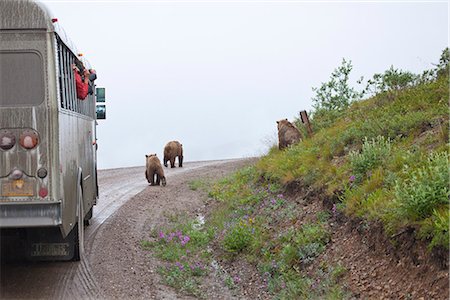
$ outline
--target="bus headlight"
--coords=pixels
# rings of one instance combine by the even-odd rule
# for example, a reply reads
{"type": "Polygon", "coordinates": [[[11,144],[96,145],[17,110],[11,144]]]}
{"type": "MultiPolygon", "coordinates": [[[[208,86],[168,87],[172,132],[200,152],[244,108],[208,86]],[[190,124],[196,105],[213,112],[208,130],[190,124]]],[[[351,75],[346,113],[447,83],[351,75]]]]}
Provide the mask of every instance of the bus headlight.
{"type": "Polygon", "coordinates": [[[3,150],[7,150],[12,149],[16,142],[15,136],[8,130],[0,130],[0,148],[3,150]]]}
{"type": "Polygon", "coordinates": [[[28,150],[35,148],[38,143],[38,134],[35,130],[29,129],[25,129],[20,136],[20,145],[24,148],[28,150]]]}

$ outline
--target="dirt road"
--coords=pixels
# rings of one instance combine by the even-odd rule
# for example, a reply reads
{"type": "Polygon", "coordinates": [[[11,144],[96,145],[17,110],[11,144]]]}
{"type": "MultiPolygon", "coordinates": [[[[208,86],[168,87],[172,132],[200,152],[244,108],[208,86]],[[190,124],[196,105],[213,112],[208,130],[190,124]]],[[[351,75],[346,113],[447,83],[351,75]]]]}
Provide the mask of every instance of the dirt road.
{"type": "MultiPolygon", "coordinates": [[[[94,209],[94,216],[90,224],[86,229],[85,241],[86,249],[86,258],[81,262],[48,262],[32,263],[26,262],[1,264],[1,274],[0,299],[26,298],[31,299],[120,299],[179,299],[179,296],[165,286],[161,285],[156,274],[156,263],[140,247],[140,241],[147,238],[152,228],[166,222],[168,214],[183,211],[194,212],[202,207],[203,203],[197,193],[188,188],[189,181],[201,178],[217,179],[249,163],[249,160],[229,160],[185,163],[183,168],[165,169],[167,180],[167,187],[149,187],[144,176],[144,167],[105,170],[99,171],[100,198],[94,209]]],[[[211,296],[224,296],[220,286],[215,287],[212,283],[211,296]]]]}

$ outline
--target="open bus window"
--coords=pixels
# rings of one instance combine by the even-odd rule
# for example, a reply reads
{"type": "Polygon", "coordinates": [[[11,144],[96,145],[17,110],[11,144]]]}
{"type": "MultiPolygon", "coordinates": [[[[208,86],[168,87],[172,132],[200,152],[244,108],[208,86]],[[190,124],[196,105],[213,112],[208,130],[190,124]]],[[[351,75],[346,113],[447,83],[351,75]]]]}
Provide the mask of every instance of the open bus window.
{"type": "Polygon", "coordinates": [[[42,58],[37,52],[0,52],[1,79],[0,100],[0,106],[4,107],[11,106],[35,106],[40,104],[43,102],[45,94],[44,85],[44,76],[42,58]]]}

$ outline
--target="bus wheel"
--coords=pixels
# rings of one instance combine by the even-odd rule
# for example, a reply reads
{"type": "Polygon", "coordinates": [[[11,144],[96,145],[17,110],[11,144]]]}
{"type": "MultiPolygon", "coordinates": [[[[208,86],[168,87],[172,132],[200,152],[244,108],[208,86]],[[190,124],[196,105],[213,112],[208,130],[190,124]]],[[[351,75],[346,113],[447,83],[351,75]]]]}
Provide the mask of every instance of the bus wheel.
{"type": "Polygon", "coordinates": [[[79,184],[77,188],[77,193],[78,195],[77,200],[77,221],[74,244],[74,255],[73,260],[76,261],[80,261],[84,255],[84,215],[83,198],[83,194],[81,186],[81,184],[79,184]]]}

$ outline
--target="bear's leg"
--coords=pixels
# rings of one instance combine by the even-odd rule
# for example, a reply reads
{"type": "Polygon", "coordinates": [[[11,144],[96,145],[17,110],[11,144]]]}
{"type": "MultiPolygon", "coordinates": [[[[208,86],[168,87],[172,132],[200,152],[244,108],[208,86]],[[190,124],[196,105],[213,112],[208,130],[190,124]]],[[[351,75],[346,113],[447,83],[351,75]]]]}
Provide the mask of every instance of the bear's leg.
{"type": "Polygon", "coordinates": [[[168,159],[167,160],[166,156],[164,156],[163,161],[164,166],[167,167],[168,167],[168,163],[167,165],[168,159]]]}
{"type": "Polygon", "coordinates": [[[170,161],[171,167],[171,168],[175,168],[175,157],[174,157],[173,158],[172,157],[170,161]]]}
{"type": "Polygon", "coordinates": [[[157,171],[158,177],[158,181],[159,179],[162,184],[162,186],[165,186],[166,184],[166,179],[164,175],[164,173],[162,169],[161,167],[161,169],[157,171]]]}
{"type": "Polygon", "coordinates": [[[150,182],[148,176],[148,172],[146,169],[145,174],[145,176],[147,181],[150,182]]]}
{"type": "Polygon", "coordinates": [[[154,183],[154,178],[155,174],[151,174],[151,180],[150,185],[152,185],[153,186],[155,182],[154,183]]]}
{"type": "Polygon", "coordinates": [[[160,183],[160,178],[159,174],[156,174],[156,185],[158,185],[159,187],[160,183]]]}
{"type": "Polygon", "coordinates": [[[182,167],[183,160],[183,156],[181,155],[182,156],[178,156],[179,166],[180,167],[182,167]]]}

